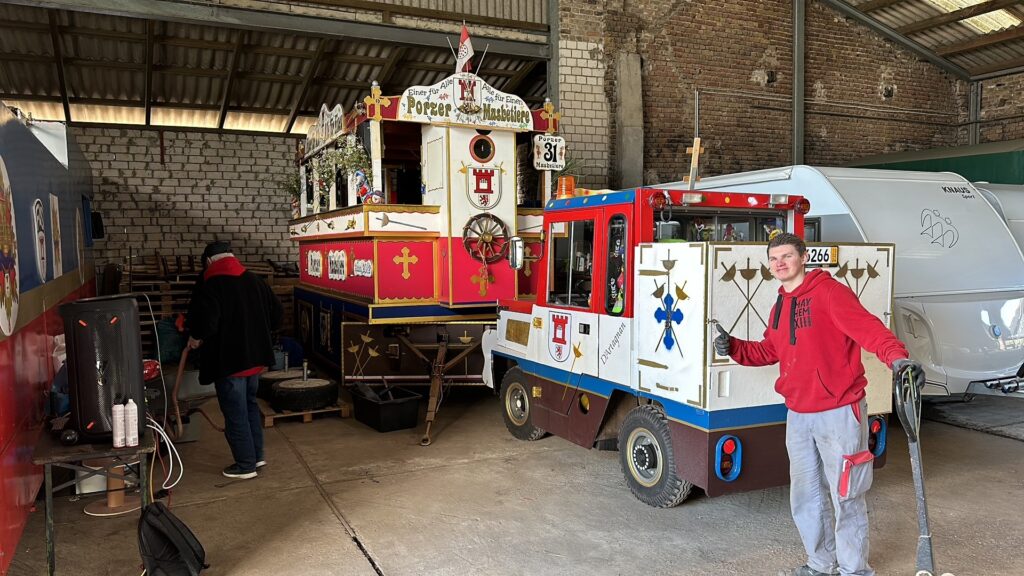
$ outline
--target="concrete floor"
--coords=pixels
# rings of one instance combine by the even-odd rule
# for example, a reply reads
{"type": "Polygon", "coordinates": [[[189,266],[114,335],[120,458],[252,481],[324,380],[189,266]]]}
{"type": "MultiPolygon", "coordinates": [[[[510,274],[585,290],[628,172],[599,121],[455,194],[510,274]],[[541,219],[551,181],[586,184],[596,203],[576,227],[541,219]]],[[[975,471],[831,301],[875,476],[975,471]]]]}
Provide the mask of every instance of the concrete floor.
{"type": "MultiPolygon", "coordinates": [[[[787,487],[711,499],[699,494],[675,509],[657,510],[636,502],[623,483],[616,453],[586,450],[552,437],[531,444],[515,440],[504,429],[496,397],[462,389],[445,405],[433,446],[419,447],[419,430],[380,434],[352,419],[320,418],[311,423],[280,421],[266,433],[268,467],[254,480],[229,481],[218,473],[230,460],[224,438],[207,426],[200,442],[181,445],[187,477],[173,493],[173,510],[192,528],[206,548],[210,569],[203,575],[346,575],[359,576],[488,575],[777,575],[805,560],[788,509],[787,487]]],[[[1024,442],[931,422],[923,422],[924,459],[937,564],[956,575],[1024,575],[1024,540],[1019,519],[1024,515],[1024,442]]],[[[897,426],[890,437],[889,464],[877,473],[870,495],[872,563],[880,576],[912,575],[917,531],[906,439],[897,426]]],[[[86,502],[61,498],[56,505],[58,574],[139,576],[136,515],[112,519],[89,518],[80,511],[86,502]]],[[[12,564],[11,576],[45,574],[42,504],[31,517],[12,564]]]]}

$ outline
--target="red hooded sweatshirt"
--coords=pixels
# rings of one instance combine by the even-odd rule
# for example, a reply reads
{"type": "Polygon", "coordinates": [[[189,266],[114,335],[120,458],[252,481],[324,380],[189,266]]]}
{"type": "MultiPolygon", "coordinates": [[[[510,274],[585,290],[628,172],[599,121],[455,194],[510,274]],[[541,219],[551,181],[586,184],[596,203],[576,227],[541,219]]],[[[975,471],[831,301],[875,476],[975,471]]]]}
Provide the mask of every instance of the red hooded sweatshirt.
{"type": "Polygon", "coordinates": [[[761,366],[780,363],[780,374],[774,389],[784,397],[786,406],[793,411],[805,413],[825,411],[857,402],[864,397],[867,382],[861,360],[861,347],[873,353],[890,368],[895,360],[909,357],[906,348],[880,320],[865,309],[851,289],[831,277],[827,271],[816,269],[808,273],[801,284],[790,294],[780,286],[778,300],[772,310],[763,340],[759,342],[731,338],[731,357],[742,366],[761,366]]]}

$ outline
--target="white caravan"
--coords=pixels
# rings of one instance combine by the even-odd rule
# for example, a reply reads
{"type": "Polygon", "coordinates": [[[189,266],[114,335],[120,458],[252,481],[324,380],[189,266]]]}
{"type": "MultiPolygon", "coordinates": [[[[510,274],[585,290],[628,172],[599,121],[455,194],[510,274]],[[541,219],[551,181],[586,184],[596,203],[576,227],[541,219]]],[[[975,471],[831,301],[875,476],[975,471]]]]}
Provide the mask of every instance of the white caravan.
{"type": "MultiPolygon", "coordinates": [[[[1018,373],[1024,361],[1024,256],[1003,219],[974,185],[956,174],[843,168],[822,168],[799,165],[702,179],[697,188],[708,190],[802,195],[812,203],[805,226],[808,241],[895,243],[895,324],[897,333],[915,359],[924,364],[928,383],[924,393],[935,395],[1019,392],[1018,373]]],[[[658,187],[687,188],[685,183],[672,183],[658,187]]]]}
{"type": "Polygon", "coordinates": [[[973,183],[1004,219],[1012,235],[1020,247],[1024,243],[1024,185],[996,184],[978,182],[973,183]]]}

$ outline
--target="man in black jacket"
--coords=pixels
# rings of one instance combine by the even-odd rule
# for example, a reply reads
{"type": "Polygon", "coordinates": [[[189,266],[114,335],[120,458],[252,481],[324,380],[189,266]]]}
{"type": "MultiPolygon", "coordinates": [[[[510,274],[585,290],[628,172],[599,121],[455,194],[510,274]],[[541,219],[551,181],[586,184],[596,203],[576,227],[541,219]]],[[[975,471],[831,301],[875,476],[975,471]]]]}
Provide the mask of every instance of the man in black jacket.
{"type": "Polygon", "coordinates": [[[204,271],[197,283],[189,307],[187,323],[190,335],[189,348],[196,349],[202,347],[199,378],[201,384],[215,383],[218,401],[225,420],[225,434],[235,462],[223,470],[223,475],[230,478],[248,479],[256,476],[256,469],[265,465],[261,416],[256,400],[259,374],[274,363],[271,333],[280,327],[283,314],[282,306],[265,281],[247,270],[232,253],[229,242],[217,241],[207,245],[203,255],[204,271]]]}

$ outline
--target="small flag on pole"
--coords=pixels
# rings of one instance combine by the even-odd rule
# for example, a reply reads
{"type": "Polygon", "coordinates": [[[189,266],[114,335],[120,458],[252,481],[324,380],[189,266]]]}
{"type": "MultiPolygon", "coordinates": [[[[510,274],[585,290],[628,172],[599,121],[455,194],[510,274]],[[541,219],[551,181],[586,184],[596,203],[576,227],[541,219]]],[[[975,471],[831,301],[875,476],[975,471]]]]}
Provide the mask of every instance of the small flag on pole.
{"type": "Polygon", "coordinates": [[[474,53],[474,51],[468,30],[463,23],[461,30],[461,36],[456,57],[456,73],[461,72],[471,72],[471,67],[470,61],[474,53]]]}

